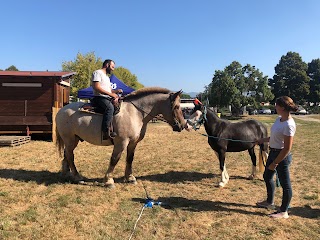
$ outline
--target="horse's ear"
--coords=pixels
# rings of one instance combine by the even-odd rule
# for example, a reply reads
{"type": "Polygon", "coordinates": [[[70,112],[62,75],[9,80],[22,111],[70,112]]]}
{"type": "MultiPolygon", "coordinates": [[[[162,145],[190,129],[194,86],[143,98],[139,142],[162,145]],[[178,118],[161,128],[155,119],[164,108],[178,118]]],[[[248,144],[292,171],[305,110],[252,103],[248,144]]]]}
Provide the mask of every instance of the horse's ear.
{"type": "Polygon", "coordinates": [[[170,97],[172,102],[174,100],[176,99],[176,98],[182,94],[182,90],[179,91],[174,93],[171,93],[170,97]]]}

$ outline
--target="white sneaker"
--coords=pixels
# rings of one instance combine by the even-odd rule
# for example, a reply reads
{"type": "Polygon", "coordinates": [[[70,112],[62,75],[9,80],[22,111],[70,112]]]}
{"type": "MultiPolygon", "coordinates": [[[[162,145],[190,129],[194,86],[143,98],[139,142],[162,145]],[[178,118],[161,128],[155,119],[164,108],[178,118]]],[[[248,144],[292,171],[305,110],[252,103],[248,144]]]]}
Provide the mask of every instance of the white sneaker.
{"type": "Polygon", "coordinates": [[[288,212],[287,211],[285,212],[276,212],[269,215],[270,217],[279,219],[282,218],[286,219],[289,218],[288,212]]]}

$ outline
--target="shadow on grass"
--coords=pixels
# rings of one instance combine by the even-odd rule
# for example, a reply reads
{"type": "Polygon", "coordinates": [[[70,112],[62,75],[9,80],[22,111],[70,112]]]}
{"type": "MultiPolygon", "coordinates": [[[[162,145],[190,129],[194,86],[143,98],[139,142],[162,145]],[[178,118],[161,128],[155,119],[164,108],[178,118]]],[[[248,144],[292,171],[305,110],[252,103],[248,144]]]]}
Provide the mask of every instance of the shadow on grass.
{"type": "Polygon", "coordinates": [[[148,175],[138,177],[139,180],[144,180],[160,182],[173,183],[179,183],[187,181],[199,181],[206,178],[213,178],[219,176],[210,173],[190,172],[189,172],[170,171],[168,172],[162,174],[158,174],[148,175]]]}
{"type": "Polygon", "coordinates": [[[298,216],[305,218],[315,219],[319,219],[320,215],[320,209],[314,209],[309,206],[302,206],[300,207],[291,207],[288,211],[289,215],[293,215],[298,216]]]}
{"type": "MultiPolygon", "coordinates": [[[[182,197],[171,197],[167,198],[160,198],[156,200],[162,202],[161,207],[166,209],[170,209],[175,211],[178,209],[183,211],[198,212],[206,211],[225,212],[228,216],[232,212],[240,213],[241,214],[252,215],[265,216],[265,213],[250,211],[244,210],[244,208],[251,208],[255,206],[238,203],[224,202],[217,201],[199,200],[189,199],[182,197]]],[[[133,198],[132,200],[136,202],[145,203],[145,200],[140,198],[133,198]]]]}
{"type": "MultiPolygon", "coordinates": [[[[176,214],[179,215],[177,209],[184,211],[197,212],[207,211],[224,212],[227,214],[234,212],[242,214],[251,215],[266,216],[266,213],[245,210],[244,208],[262,209],[254,205],[250,205],[239,203],[227,202],[189,199],[182,197],[170,197],[166,198],[161,198],[154,200],[162,203],[160,206],[166,209],[172,210],[176,211],[176,214]]],[[[294,216],[298,216],[304,218],[315,219],[319,218],[320,214],[320,209],[313,209],[307,205],[303,207],[293,207],[289,209],[289,215],[294,216]]],[[[146,199],[138,198],[133,198],[132,201],[142,203],[146,203],[146,199]]]]}
{"type": "Polygon", "coordinates": [[[41,184],[49,185],[59,183],[63,183],[66,181],[65,180],[59,172],[55,172],[55,173],[47,171],[37,171],[18,169],[20,170],[12,169],[0,169],[0,178],[7,179],[11,179],[24,182],[28,182],[32,181],[41,184]]]}
{"type": "MultiPolygon", "coordinates": [[[[200,181],[207,178],[211,179],[216,178],[220,178],[220,174],[205,173],[197,172],[186,172],[170,171],[165,173],[161,174],[146,175],[138,177],[138,180],[143,180],[159,182],[172,183],[179,183],[188,181],[197,182],[195,181],[200,181]]],[[[239,176],[230,176],[230,179],[239,179],[248,180],[248,178],[247,177],[239,176]]],[[[260,179],[256,179],[254,180],[258,180],[260,179]]]]}

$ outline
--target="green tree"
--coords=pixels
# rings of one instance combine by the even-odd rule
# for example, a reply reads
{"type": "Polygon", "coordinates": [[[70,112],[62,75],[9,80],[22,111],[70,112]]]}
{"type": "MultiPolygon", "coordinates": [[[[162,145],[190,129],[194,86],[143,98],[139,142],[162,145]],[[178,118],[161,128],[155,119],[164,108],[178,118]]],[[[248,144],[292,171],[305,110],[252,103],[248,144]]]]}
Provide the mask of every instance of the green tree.
{"type": "Polygon", "coordinates": [[[12,65],[6,69],[4,70],[7,71],[20,71],[13,65],[12,65]]]}
{"type": "Polygon", "coordinates": [[[208,93],[208,98],[211,106],[217,107],[219,110],[222,106],[223,107],[227,106],[231,104],[233,100],[233,97],[237,92],[238,91],[235,85],[235,83],[231,76],[229,75],[224,71],[216,70],[214,76],[210,85],[210,89],[208,93]]]}
{"type": "Polygon", "coordinates": [[[307,65],[302,59],[298,53],[293,52],[289,52],[284,56],[282,56],[279,62],[275,68],[275,75],[270,79],[269,84],[275,97],[279,97],[285,95],[289,96],[294,99],[295,102],[303,104],[308,98],[309,93],[310,89],[309,83],[309,79],[307,75],[307,65]]]}
{"type": "Polygon", "coordinates": [[[116,77],[122,81],[127,85],[137,90],[143,87],[143,85],[139,83],[136,75],[132,74],[129,70],[125,68],[120,66],[121,67],[116,67],[113,73],[116,77]]]}
{"type": "Polygon", "coordinates": [[[91,52],[84,55],[80,53],[78,53],[75,60],[73,61],[67,61],[62,63],[62,69],[63,71],[67,71],[76,72],[76,75],[73,76],[73,79],[71,83],[71,91],[70,91],[72,96],[77,97],[77,94],[78,90],[89,87],[90,86],[91,76],[93,72],[94,71],[101,68],[102,66],[103,61],[95,56],[94,52],[91,52]]]}
{"type": "Polygon", "coordinates": [[[307,74],[310,79],[310,92],[308,100],[313,103],[319,103],[320,101],[320,59],[315,59],[308,63],[308,67],[307,74]]]}
{"type": "Polygon", "coordinates": [[[192,97],[188,94],[182,93],[181,96],[182,99],[192,99],[192,97]]]}
{"type": "Polygon", "coordinates": [[[250,105],[256,107],[262,102],[267,102],[273,99],[274,95],[272,94],[268,84],[267,76],[263,76],[263,74],[257,69],[249,64],[248,64],[243,67],[238,61],[234,61],[222,71],[216,71],[213,78],[206,91],[211,105],[218,108],[225,107],[231,105],[233,114],[238,115],[242,107],[250,105]]]}

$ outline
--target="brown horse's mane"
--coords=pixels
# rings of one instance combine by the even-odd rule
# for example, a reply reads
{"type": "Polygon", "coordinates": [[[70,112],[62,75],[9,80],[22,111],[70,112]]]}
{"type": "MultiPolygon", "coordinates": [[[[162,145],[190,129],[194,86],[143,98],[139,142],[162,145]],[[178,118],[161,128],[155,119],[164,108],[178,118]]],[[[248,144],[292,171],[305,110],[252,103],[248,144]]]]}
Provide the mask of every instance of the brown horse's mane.
{"type": "Polygon", "coordinates": [[[132,92],[124,97],[124,100],[133,100],[146,95],[157,93],[163,94],[167,94],[171,92],[171,91],[165,88],[157,87],[145,87],[147,88],[143,88],[132,92]]]}

